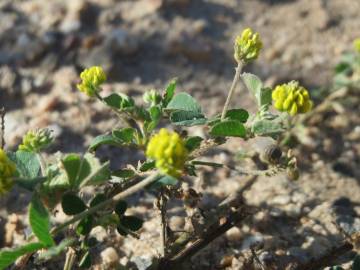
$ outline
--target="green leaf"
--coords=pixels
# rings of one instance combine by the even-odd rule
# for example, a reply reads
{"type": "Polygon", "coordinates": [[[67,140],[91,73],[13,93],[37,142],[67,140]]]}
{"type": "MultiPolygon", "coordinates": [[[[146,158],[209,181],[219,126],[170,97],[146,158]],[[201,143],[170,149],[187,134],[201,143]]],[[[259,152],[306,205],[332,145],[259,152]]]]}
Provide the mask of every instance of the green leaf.
{"type": "Polygon", "coordinates": [[[37,259],[37,260],[42,261],[46,261],[51,259],[55,257],[60,255],[63,251],[65,251],[67,247],[71,246],[75,241],[75,239],[73,238],[64,238],[59,244],[48,249],[43,252],[40,253],[37,259]]]}
{"type": "Polygon", "coordinates": [[[266,105],[270,105],[272,101],[272,89],[270,88],[261,88],[258,98],[259,105],[260,107],[266,105]]]}
{"type": "MultiPolygon", "coordinates": [[[[78,176],[80,165],[81,167],[82,160],[80,156],[76,154],[69,154],[63,159],[61,161],[67,175],[70,185],[74,186],[77,181],[79,174],[78,176]]],[[[86,167],[85,169],[85,167],[82,169],[90,170],[90,168],[86,167]]]]}
{"type": "Polygon", "coordinates": [[[55,243],[50,233],[50,220],[48,211],[46,209],[43,204],[40,200],[39,195],[35,193],[30,204],[29,211],[29,221],[33,232],[39,240],[41,242],[47,247],[53,246],[55,243]]]}
{"type": "Polygon", "coordinates": [[[71,193],[67,193],[62,196],[62,203],[61,201],[62,208],[64,213],[68,215],[74,215],[78,214],[82,212],[87,208],[85,204],[77,195],[71,193]]]}
{"type": "Polygon", "coordinates": [[[233,120],[226,120],[218,123],[213,126],[210,131],[210,134],[214,136],[220,136],[227,137],[225,136],[238,137],[243,137],[243,139],[246,135],[246,130],[244,126],[241,122],[233,120]]]}
{"type": "Polygon", "coordinates": [[[266,120],[258,120],[253,123],[252,130],[253,133],[260,136],[276,136],[283,132],[284,130],[280,122],[276,121],[266,120]]]}
{"type": "Polygon", "coordinates": [[[107,228],[110,226],[117,226],[119,223],[119,217],[117,214],[113,213],[109,214],[104,214],[98,217],[97,220],[96,226],[101,226],[105,228],[107,228]]]}
{"type": "Polygon", "coordinates": [[[91,206],[89,207],[93,207],[98,204],[103,202],[108,198],[104,195],[106,194],[99,193],[101,194],[98,194],[91,200],[89,205],[91,206]]]}
{"type": "Polygon", "coordinates": [[[177,79],[176,78],[171,81],[170,82],[167,87],[166,86],[165,92],[163,96],[163,107],[166,107],[172,99],[174,95],[176,88],[177,83],[177,79]]]}
{"type": "Polygon", "coordinates": [[[10,159],[15,163],[17,168],[18,176],[25,179],[29,179],[36,178],[39,176],[40,168],[40,164],[38,159],[37,154],[31,152],[23,151],[18,151],[14,153],[13,152],[9,152],[7,153],[10,159]]]}
{"type": "Polygon", "coordinates": [[[207,119],[204,116],[204,115],[198,112],[194,111],[187,111],[179,110],[171,113],[170,117],[171,123],[172,121],[175,125],[186,126],[202,125],[206,123],[207,119]]]}
{"type": "Polygon", "coordinates": [[[122,146],[122,142],[118,141],[112,134],[103,134],[105,135],[100,135],[94,138],[91,143],[89,147],[89,151],[95,151],[99,146],[104,145],[122,146]]]}
{"type": "Polygon", "coordinates": [[[191,136],[193,137],[188,137],[185,141],[185,146],[189,152],[191,152],[200,147],[201,143],[203,140],[203,138],[198,136],[191,136]]]}
{"type": "Polygon", "coordinates": [[[360,255],[356,255],[353,261],[352,266],[352,270],[360,270],[360,255]]]}
{"type": "Polygon", "coordinates": [[[84,268],[89,269],[91,266],[92,265],[90,253],[88,250],[81,258],[79,263],[79,267],[82,268],[84,268]]]}
{"type": "Polygon", "coordinates": [[[126,144],[131,143],[134,139],[135,133],[136,135],[136,130],[132,128],[120,128],[122,129],[117,129],[113,130],[112,134],[113,136],[114,137],[120,141],[126,143],[126,144]]]}
{"type": "Polygon", "coordinates": [[[115,207],[115,211],[117,215],[121,217],[122,216],[123,216],[127,208],[127,204],[126,201],[121,201],[117,202],[117,203],[115,207]]]}
{"type": "Polygon", "coordinates": [[[120,94],[114,93],[108,96],[103,99],[106,104],[111,107],[122,110],[123,109],[134,107],[134,100],[124,94],[120,94]]]}
{"type": "Polygon", "coordinates": [[[20,186],[25,189],[29,190],[30,191],[34,191],[34,189],[38,184],[46,181],[48,179],[45,177],[38,177],[34,178],[19,178],[16,180],[16,184],[20,186]]]}
{"type": "Polygon", "coordinates": [[[263,87],[263,84],[260,78],[253,74],[249,73],[243,73],[241,76],[241,77],[244,82],[246,86],[257,100],[259,99],[257,98],[260,92],[263,87]]]}
{"type": "Polygon", "coordinates": [[[155,168],[155,161],[152,160],[148,160],[143,163],[141,165],[139,169],[141,172],[145,172],[151,170],[155,168]]]}
{"type": "Polygon", "coordinates": [[[78,224],[76,228],[76,233],[79,235],[88,235],[91,231],[93,227],[93,216],[89,215],[81,220],[78,224]]]}
{"type": "Polygon", "coordinates": [[[141,228],[143,224],[143,220],[135,216],[122,216],[120,220],[121,225],[122,225],[126,228],[132,231],[137,231],[141,228]]]}
{"type": "Polygon", "coordinates": [[[146,122],[146,128],[149,132],[156,128],[161,118],[161,109],[157,106],[152,106],[149,110],[150,115],[151,119],[151,121],[146,122]]]}
{"type": "Polygon", "coordinates": [[[32,253],[40,249],[44,248],[44,244],[42,243],[30,243],[23,246],[9,250],[5,250],[3,249],[0,253],[0,269],[2,270],[9,266],[16,261],[16,259],[28,253],[32,253]]]}
{"type": "Polygon", "coordinates": [[[200,106],[193,97],[188,94],[184,92],[183,92],[176,94],[166,107],[166,110],[173,111],[179,110],[182,111],[189,111],[194,112],[201,113],[201,108],[200,106]]]}
{"type": "Polygon", "coordinates": [[[121,170],[117,170],[112,173],[112,175],[120,178],[126,179],[134,177],[136,174],[136,172],[134,170],[130,169],[119,169],[121,170]]]}
{"type": "Polygon", "coordinates": [[[225,117],[229,119],[230,120],[235,120],[239,121],[243,123],[247,123],[246,122],[249,116],[249,114],[246,110],[242,109],[232,109],[227,111],[225,117]]]}
{"type": "Polygon", "coordinates": [[[150,184],[148,188],[151,190],[160,188],[164,186],[172,186],[177,184],[178,182],[178,180],[176,178],[169,175],[165,175],[163,176],[159,176],[159,179],[154,182],[151,184],[150,184]]]}
{"type": "Polygon", "coordinates": [[[63,159],[62,162],[64,168],[70,185],[75,188],[82,187],[86,185],[94,185],[99,184],[109,179],[110,175],[109,162],[102,164],[100,162],[94,155],[90,153],[86,153],[82,158],[76,154],[70,154],[63,159]]]}
{"type": "Polygon", "coordinates": [[[260,78],[253,74],[249,73],[243,73],[241,76],[245,84],[255,98],[259,107],[270,104],[271,102],[271,95],[272,89],[263,87],[263,84],[260,78]]]}

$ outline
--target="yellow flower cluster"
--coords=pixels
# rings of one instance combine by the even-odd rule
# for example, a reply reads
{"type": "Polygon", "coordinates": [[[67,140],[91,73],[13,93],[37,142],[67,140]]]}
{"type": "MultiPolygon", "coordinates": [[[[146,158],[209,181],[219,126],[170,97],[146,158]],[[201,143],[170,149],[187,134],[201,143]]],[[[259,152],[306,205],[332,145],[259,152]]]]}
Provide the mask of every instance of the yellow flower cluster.
{"type": "Polygon", "coordinates": [[[13,177],[16,171],[16,167],[14,163],[10,161],[6,154],[4,150],[0,148],[0,194],[4,194],[10,190],[13,184],[13,177]]]}
{"type": "Polygon", "coordinates": [[[32,152],[38,152],[43,149],[47,147],[51,142],[52,144],[53,138],[51,132],[51,130],[47,129],[40,129],[36,130],[31,130],[27,132],[23,138],[22,144],[19,145],[18,149],[23,151],[32,152]]]}
{"type": "Polygon", "coordinates": [[[106,76],[102,68],[98,66],[94,66],[84,70],[80,75],[80,77],[82,80],[81,84],[78,84],[77,87],[80,91],[91,97],[93,97],[96,93],[100,91],[100,85],[106,81],[106,76]]]}
{"type": "Polygon", "coordinates": [[[356,52],[360,54],[360,38],[358,38],[354,40],[353,45],[356,52]]]}
{"type": "Polygon", "coordinates": [[[178,177],[181,173],[184,168],[185,160],[186,162],[187,152],[184,142],[180,136],[175,132],[170,132],[166,129],[162,128],[159,132],[152,137],[147,145],[146,156],[155,160],[156,162],[156,166],[162,173],[176,177],[178,177]]]}
{"type": "Polygon", "coordinates": [[[274,106],[277,110],[282,111],[286,111],[293,116],[299,113],[305,113],[311,110],[313,104],[310,98],[308,91],[304,87],[300,86],[297,81],[292,81],[288,83],[280,85],[275,88],[272,93],[272,98],[275,102],[274,106]]]}
{"type": "Polygon", "coordinates": [[[235,40],[234,49],[234,57],[237,62],[241,62],[241,61],[245,63],[249,62],[257,58],[261,49],[263,45],[263,44],[258,33],[253,33],[253,32],[250,28],[246,28],[242,33],[241,36],[237,36],[235,40]]]}

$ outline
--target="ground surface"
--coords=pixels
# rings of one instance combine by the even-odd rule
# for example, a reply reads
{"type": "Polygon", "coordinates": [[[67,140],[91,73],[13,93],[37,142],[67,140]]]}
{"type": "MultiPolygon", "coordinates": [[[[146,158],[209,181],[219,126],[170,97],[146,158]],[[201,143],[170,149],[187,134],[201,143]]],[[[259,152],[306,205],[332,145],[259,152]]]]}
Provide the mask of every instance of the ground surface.
{"type": "MultiPolygon", "coordinates": [[[[131,95],[140,102],[143,91],[153,88],[162,89],[171,78],[179,77],[179,90],[188,92],[200,100],[205,112],[210,115],[220,112],[234,72],[234,63],[232,55],[234,37],[248,25],[261,34],[265,46],[260,58],[245,70],[257,73],[270,86],[293,79],[299,80],[310,89],[331,85],[333,67],[343,52],[351,49],[351,41],[360,35],[360,2],[356,0],[208,0],[162,0],[118,1],[113,0],[93,1],[76,0],[60,1],[44,1],[40,0],[14,1],[0,0],[0,105],[7,109],[5,139],[9,147],[15,147],[24,133],[31,128],[50,126],[56,135],[56,143],[50,151],[83,152],[92,138],[119,124],[101,104],[91,102],[75,89],[79,72],[85,67],[98,64],[104,67],[110,80],[103,92],[118,91],[131,95]]],[[[249,203],[264,208],[248,224],[234,228],[193,259],[191,269],[241,269],[243,259],[251,242],[262,241],[266,244],[258,257],[264,261],[274,259],[282,270],[289,261],[303,262],[324,252],[343,237],[333,223],[335,221],[348,231],[360,231],[360,189],[359,185],[360,119],[358,113],[359,93],[347,94],[347,100],[320,112],[307,122],[306,141],[297,151],[303,172],[299,181],[291,182],[282,175],[271,178],[260,177],[245,195],[249,203]]],[[[102,256],[103,261],[119,258],[122,264],[128,264],[129,256],[155,255],[158,238],[156,215],[150,214],[144,228],[143,241],[115,236],[98,249],[100,253],[109,246],[115,247],[102,256]]],[[[202,185],[204,198],[214,196],[220,200],[244,181],[242,177],[220,170],[203,172],[207,176],[202,185]]],[[[0,200],[1,232],[9,230],[9,222],[26,224],[24,205],[29,198],[14,192],[0,200]]],[[[240,140],[232,140],[208,159],[228,161],[244,147],[248,149],[252,147],[251,141],[246,147],[240,140]]],[[[238,90],[232,104],[250,109],[254,103],[243,87],[238,90]]],[[[132,210],[142,215],[152,207],[153,197],[134,198],[137,206],[132,210]]],[[[2,234],[1,245],[19,244],[23,241],[22,230],[13,237],[2,234]]],[[[125,151],[115,160],[116,166],[137,160],[138,156],[129,156],[129,152],[125,151]]],[[[172,217],[169,223],[179,230],[185,222],[182,217],[172,217]]],[[[99,231],[97,237],[103,237],[104,232],[99,231]]],[[[175,205],[170,212],[178,213],[175,205]]],[[[314,89],[312,95],[319,96],[314,89]]],[[[196,130],[199,135],[204,130],[196,130]]]]}

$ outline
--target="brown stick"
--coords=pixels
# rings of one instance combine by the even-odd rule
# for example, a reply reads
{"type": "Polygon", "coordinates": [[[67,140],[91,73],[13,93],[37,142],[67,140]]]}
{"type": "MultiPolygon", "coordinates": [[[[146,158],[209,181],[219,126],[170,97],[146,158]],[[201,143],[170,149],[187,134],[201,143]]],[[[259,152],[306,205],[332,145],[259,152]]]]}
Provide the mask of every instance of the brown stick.
{"type": "Polygon", "coordinates": [[[223,234],[231,228],[242,221],[249,216],[251,212],[247,206],[244,205],[236,211],[229,214],[226,219],[225,223],[224,223],[216,228],[206,232],[190,246],[185,248],[177,254],[171,258],[162,260],[161,264],[159,269],[174,269],[181,264],[187,259],[192,257],[198,252],[204,248],[214,240],[223,234]]]}

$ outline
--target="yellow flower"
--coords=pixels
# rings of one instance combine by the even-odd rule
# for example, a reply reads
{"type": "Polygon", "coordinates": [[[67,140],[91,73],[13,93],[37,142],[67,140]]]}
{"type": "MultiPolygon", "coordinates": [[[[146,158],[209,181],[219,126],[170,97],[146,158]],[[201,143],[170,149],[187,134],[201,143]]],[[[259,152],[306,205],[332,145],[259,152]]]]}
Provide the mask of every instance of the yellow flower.
{"type": "Polygon", "coordinates": [[[43,149],[47,147],[51,142],[52,144],[53,138],[51,132],[51,130],[47,129],[39,129],[37,130],[31,130],[27,132],[23,138],[23,142],[18,146],[19,150],[30,152],[38,152],[43,149]]]}
{"type": "Polygon", "coordinates": [[[177,132],[170,132],[163,128],[156,134],[151,138],[147,146],[146,156],[155,160],[156,162],[156,166],[162,173],[170,175],[175,177],[179,176],[184,168],[185,160],[186,162],[187,152],[184,142],[177,132]]]}
{"type": "Polygon", "coordinates": [[[0,194],[4,194],[10,190],[13,185],[13,175],[14,177],[16,171],[16,167],[14,163],[10,161],[6,154],[4,150],[0,148],[0,194]]]}
{"type": "Polygon", "coordinates": [[[234,57],[237,62],[241,61],[245,63],[249,62],[257,58],[261,49],[263,45],[259,35],[258,33],[253,33],[251,29],[247,28],[242,32],[241,36],[237,36],[235,40],[234,49],[234,57]]]}
{"type": "Polygon", "coordinates": [[[280,85],[275,88],[272,93],[272,98],[275,102],[274,106],[277,110],[282,111],[286,111],[293,116],[299,113],[305,113],[311,110],[313,104],[310,98],[308,91],[304,87],[300,86],[297,81],[292,81],[288,83],[280,85]]]}
{"type": "Polygon", "coordinates": [[[77,84],[77,88],[82,92],[83,92],[92,98],[97,92],[101,91],[100,86],[100,85],[106,81],[106,76],[102,68],[98,66],[94,66],[84,70],[80,75],[80,77],[82,80],[81,84],[77,84]]]}
{"type": "Polygon", "coordinates": [[[356,52],[360,54],[360,38],[358,38],[354,40],[353,45],[356,52]]]}

